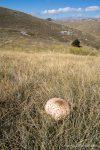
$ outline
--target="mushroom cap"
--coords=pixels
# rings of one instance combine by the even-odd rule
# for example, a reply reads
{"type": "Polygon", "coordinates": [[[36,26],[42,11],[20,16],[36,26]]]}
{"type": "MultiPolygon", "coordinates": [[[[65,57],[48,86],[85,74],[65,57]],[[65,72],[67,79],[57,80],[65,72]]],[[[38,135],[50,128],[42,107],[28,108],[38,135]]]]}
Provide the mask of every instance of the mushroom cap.
{"type": "Polygon", "coordinates": [[[70,114],[71,110],[71,104],[65,100],[64,100],[60,98],[53,98],[49,100],[48,100],[45,106],[45,109],[46,113],[56,120],[60,120],[63,119],[70,114]]]}

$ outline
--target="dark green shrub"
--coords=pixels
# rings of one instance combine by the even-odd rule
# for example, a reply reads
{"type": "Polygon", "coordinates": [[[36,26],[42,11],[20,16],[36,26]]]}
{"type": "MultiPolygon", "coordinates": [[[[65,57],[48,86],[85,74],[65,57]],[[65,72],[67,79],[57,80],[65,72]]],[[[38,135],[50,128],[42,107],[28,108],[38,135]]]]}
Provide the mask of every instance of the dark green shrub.
{"type": "Polygon", "coordinates": [[[80,47],[80,41],[77,39],[73,41],[71,45],[76,47],[80,47]]]}
{"type": "Polygon", "coordinates": [[[52,21],[52,18],[48,18],[45,20],[49,21],[52,21]]]}

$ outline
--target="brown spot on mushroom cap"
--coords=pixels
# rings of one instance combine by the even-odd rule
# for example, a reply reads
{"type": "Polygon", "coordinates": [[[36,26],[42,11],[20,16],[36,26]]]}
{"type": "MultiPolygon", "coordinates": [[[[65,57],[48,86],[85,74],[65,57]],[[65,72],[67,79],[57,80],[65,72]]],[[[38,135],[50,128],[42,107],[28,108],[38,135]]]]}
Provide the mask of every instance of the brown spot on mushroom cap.
{"type": "Polygon", "coordinates": [[[57,100],[54,102],[60,106],[64,106],[65,104],[65,102],[61,100],[57,100]]]}

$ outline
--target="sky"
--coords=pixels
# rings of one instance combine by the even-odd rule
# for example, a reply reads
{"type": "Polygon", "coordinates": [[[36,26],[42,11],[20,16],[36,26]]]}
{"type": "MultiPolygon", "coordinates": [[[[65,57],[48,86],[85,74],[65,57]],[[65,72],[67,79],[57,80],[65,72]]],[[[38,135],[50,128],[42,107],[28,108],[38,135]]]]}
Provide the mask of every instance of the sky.
{"type": "Polygon", "coordinates": [[[82,18],[89,17],[100,18],[100,0],[0,0],[0,7],[4,7],[12,9],[21,11],[32,15],[35,16],[42,18],[51,18],[55,19],[66,18],[75,18],[84,17],[82,18]]]}

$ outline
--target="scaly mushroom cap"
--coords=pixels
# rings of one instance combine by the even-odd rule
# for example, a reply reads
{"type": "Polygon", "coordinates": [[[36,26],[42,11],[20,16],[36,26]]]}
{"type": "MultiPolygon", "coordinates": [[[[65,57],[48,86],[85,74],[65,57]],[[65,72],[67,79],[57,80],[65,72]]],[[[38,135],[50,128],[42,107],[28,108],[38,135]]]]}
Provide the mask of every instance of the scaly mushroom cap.
{"type": "Polygon", "coordinates": [[[45,106],[45,109],[46,113],[56,120],[60,120],[63,119],[70,114],[71,110],[71,104],[68,102],[62,99],[58,98],[53,98],[49,100],[48,100],[45,106]]]}

